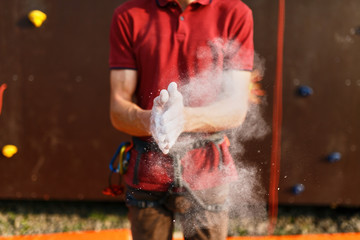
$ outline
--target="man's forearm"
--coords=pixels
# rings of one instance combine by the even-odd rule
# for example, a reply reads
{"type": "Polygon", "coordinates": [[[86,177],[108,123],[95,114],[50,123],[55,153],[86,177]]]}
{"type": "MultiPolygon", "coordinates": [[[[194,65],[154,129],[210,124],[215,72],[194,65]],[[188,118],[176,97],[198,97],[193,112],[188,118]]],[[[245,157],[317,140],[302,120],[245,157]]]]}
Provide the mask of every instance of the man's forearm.
{"type": "Polygon", "coordinates": [[[132,97],[135,91],[137,83],[137,71],[129,69],[125,69],[121,70],[111,70],[110,75],[111,90],[110,99],[110,118],[113,125],[116,129],[127,134],[135,136],[150,136],[150,111],[145,110],[141,108],[132,101],[132,97]]]}
{"type": "Polygon", "coordinates": [[[245,118],[247,110],[247,103],[241,104],[234,102],[230,99],[227,99],[205,107],[192,108],[190,107],[185,108],[185,121],[184,132],[214,132],[221,131],[238,127],[242,124],[245,118]],[[237,106],[233,106],[237,104],[237,106]]]}
{"type": "Polygon", "coordinates": [[[244,121],[248,109],[249,89],[249,85],[251,73],[247,71],[239,71],[233,70],[224,73],[224,80],[222,97],[210,105],[201,107],[194,108],[188,107],[184,109],[185,121],[184,132],[214,132],[239,127],[244,121]]]}
{"type": "Polygon", "coordinates": [[[142,109],[134,103],[126,101],[127,100],[122,100],[122,101],[114,103],[111,106],[110,116],[113,126],[118,130],[133,136],[151,136],[150,129],[150,116],[151,114],[149,110],[142,109]]]}

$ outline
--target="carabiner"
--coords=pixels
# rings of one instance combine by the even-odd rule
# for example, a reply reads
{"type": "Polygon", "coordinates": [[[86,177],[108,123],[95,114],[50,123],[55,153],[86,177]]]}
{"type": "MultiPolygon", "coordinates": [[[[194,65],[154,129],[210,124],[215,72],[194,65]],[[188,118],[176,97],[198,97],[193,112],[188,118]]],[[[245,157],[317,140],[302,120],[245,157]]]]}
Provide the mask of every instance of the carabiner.
{"type": "Polygon", "coordinates": [[[124,142],[120,144],[110,162],[109,167],[111,172],[116,173],[124,174],[127,168],[128,163],[130,159],[130,151],[133,145],[132,143],[128,142],[124,142]],[[114,167],[116,159],[119,155],[119,163],[117,164],[117,168],[114,167]],[[124,156],[125,153],[125,158],[124,156]]]}

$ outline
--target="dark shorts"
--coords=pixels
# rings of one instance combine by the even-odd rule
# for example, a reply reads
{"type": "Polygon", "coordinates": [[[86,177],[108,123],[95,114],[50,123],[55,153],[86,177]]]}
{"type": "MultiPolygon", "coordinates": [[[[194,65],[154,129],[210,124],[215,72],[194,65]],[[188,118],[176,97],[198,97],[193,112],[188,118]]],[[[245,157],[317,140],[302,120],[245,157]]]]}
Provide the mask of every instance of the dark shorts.
{"type": "MultiPolygon", "coordinates": [[[[157,201],[166,199],[163,205],[154,207],[140,208],[129,205],[129,219],[131,223],[131,228],[133,240],[171,240],[174,228],[175,218],[174,214],[178,214],[183,231],[186,240],[223,240],[227,238],[228,222],[228,210],[216,211],[207,211],[199,205],[189,193],[174,194],[167,197],[165,192],[153,192],[136,190],[129,188],[127,190],[136,200],[157,201]]],[[[229,188],[228,185],[199,191],[194,191],[194,194],[206,204],[224,204],[228,196],[229,188]]]]}

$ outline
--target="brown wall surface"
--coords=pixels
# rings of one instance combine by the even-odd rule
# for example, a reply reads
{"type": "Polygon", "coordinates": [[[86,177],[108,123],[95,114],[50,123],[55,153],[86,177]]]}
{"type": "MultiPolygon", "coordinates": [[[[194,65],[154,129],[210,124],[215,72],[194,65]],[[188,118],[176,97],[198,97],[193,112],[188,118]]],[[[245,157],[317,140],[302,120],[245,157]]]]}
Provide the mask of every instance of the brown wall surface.
{"type": "Polygon", "coordinates": [[[1,148],[6,144],[16,145],[20,151],[12,158],[0,157],[0,198],[43,199],[102,199],[101,191],[107,185],[108,163],[119,142],[127,137],[113,130],[109,120],[109,96],[108,45],[109,27],[113,11],[121,1],[22,1],[2,1],[0,9],[0,40],[0,84],[5,82],[8,86],[4,93],[2,114],[0,118],[0,138],[1,148]],[[47,13],[47,19],[40,28],[36,28],[27,20],[27,14],[35,8],[47,13]]]}
{"type": "Polygon", "coordinates": [[[284,84],[283,95],[284,99],[281,173],[279,194],[282,203],[298,204],[360,205],[360,193],[359,189],[360,181],[360,72],[359,64],[360,60],[360,37],[358,32],[360,24],[360,2],[355,0],[338,1],[332,0],[325,3],[318,1],[287,1],[284,55],[284,84]],[[307,97],[301,97],[297,92],[301,86],[307,86],[313,90],[313,94],[307,97]],[[293,195],[291,188],[297,184],[303,184],[305,188],[304,192],[298,195],[293,195]],[[330,163],[328,158],[333,152],[341,154],[341,160],[330,163]]]}
{"type": "MultiPolygon", "coordinates": [[[[113,10],[123,1],[46,1],[15,0],[0,2],[0,84],[4,83],[8,86],[4,93],[2,113],[0,117],[0,148],[7,144],[17,145],[19,152],[11,158],[0,157],[0,199],[115,200],[101,195],[101,190],[107,186],[108,164],[119,143],[129,137],[115,131],[110,124],[108,109],[109,96],[108,45],[109,28],[113,10]],[[35,28],[27,19],[27,14],[35,8],[44,11],[48,18],[41,27],[35,28]]],[[[315,1],[286,1],[286,15],[284,55],[283,126],[279,200],[282,204],[329,204],[360,205],[360,194],[356,187],[360,184],[359,168],[360,77],[358,65],[359,59],[360,37],[356,34],[360,25],[360,2],[356,0],[346,0],[346,4],[335,0],[328,1],[325,5],[315,1]],[[302,97],[296,92],[300,86],[309,86],[313,91],[312,96],[302,97]],[[341,152],[341,160],[330,164],[326,159],[331,152],[341,152]],[[291,191],[295,184],[303,184],[306,191],[296,195],[291,191]]],[[[273,90],[276,64],[277,18],[277,0],[245,0],[253,11],[255,29],[254,38],[256,51],[265,61],[265,74],[262,85],[267,93],[266,104],[260,107],[267,126],[271,126],[273,90]]],[[[265,189],[268,189],[271,143],[271,133],[262,138],[243,141],[245,152],[238,160],[255,167],[265,189]]]]}

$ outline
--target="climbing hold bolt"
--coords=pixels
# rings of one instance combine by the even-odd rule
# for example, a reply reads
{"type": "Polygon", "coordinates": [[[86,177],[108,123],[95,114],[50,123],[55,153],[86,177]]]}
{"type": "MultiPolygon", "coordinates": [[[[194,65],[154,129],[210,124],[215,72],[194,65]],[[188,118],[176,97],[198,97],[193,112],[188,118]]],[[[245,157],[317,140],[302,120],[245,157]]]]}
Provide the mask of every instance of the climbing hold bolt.
{"type": "Polygon", "coordinates": [[[31,11],[28,15],[29,20],[33,23],[35,27],[40,27],[45,20],[46,20],[47,16],[45,13],[39,10],[35,10],[31,11]]]}
{"type": "Polygon", "coordinates": [[[16,146],[12,145],[6,145],[2,148],[2,152],[3,156],[8,157],[6,158],[10,158],[17,153],[18,150],[16,146]]]}

